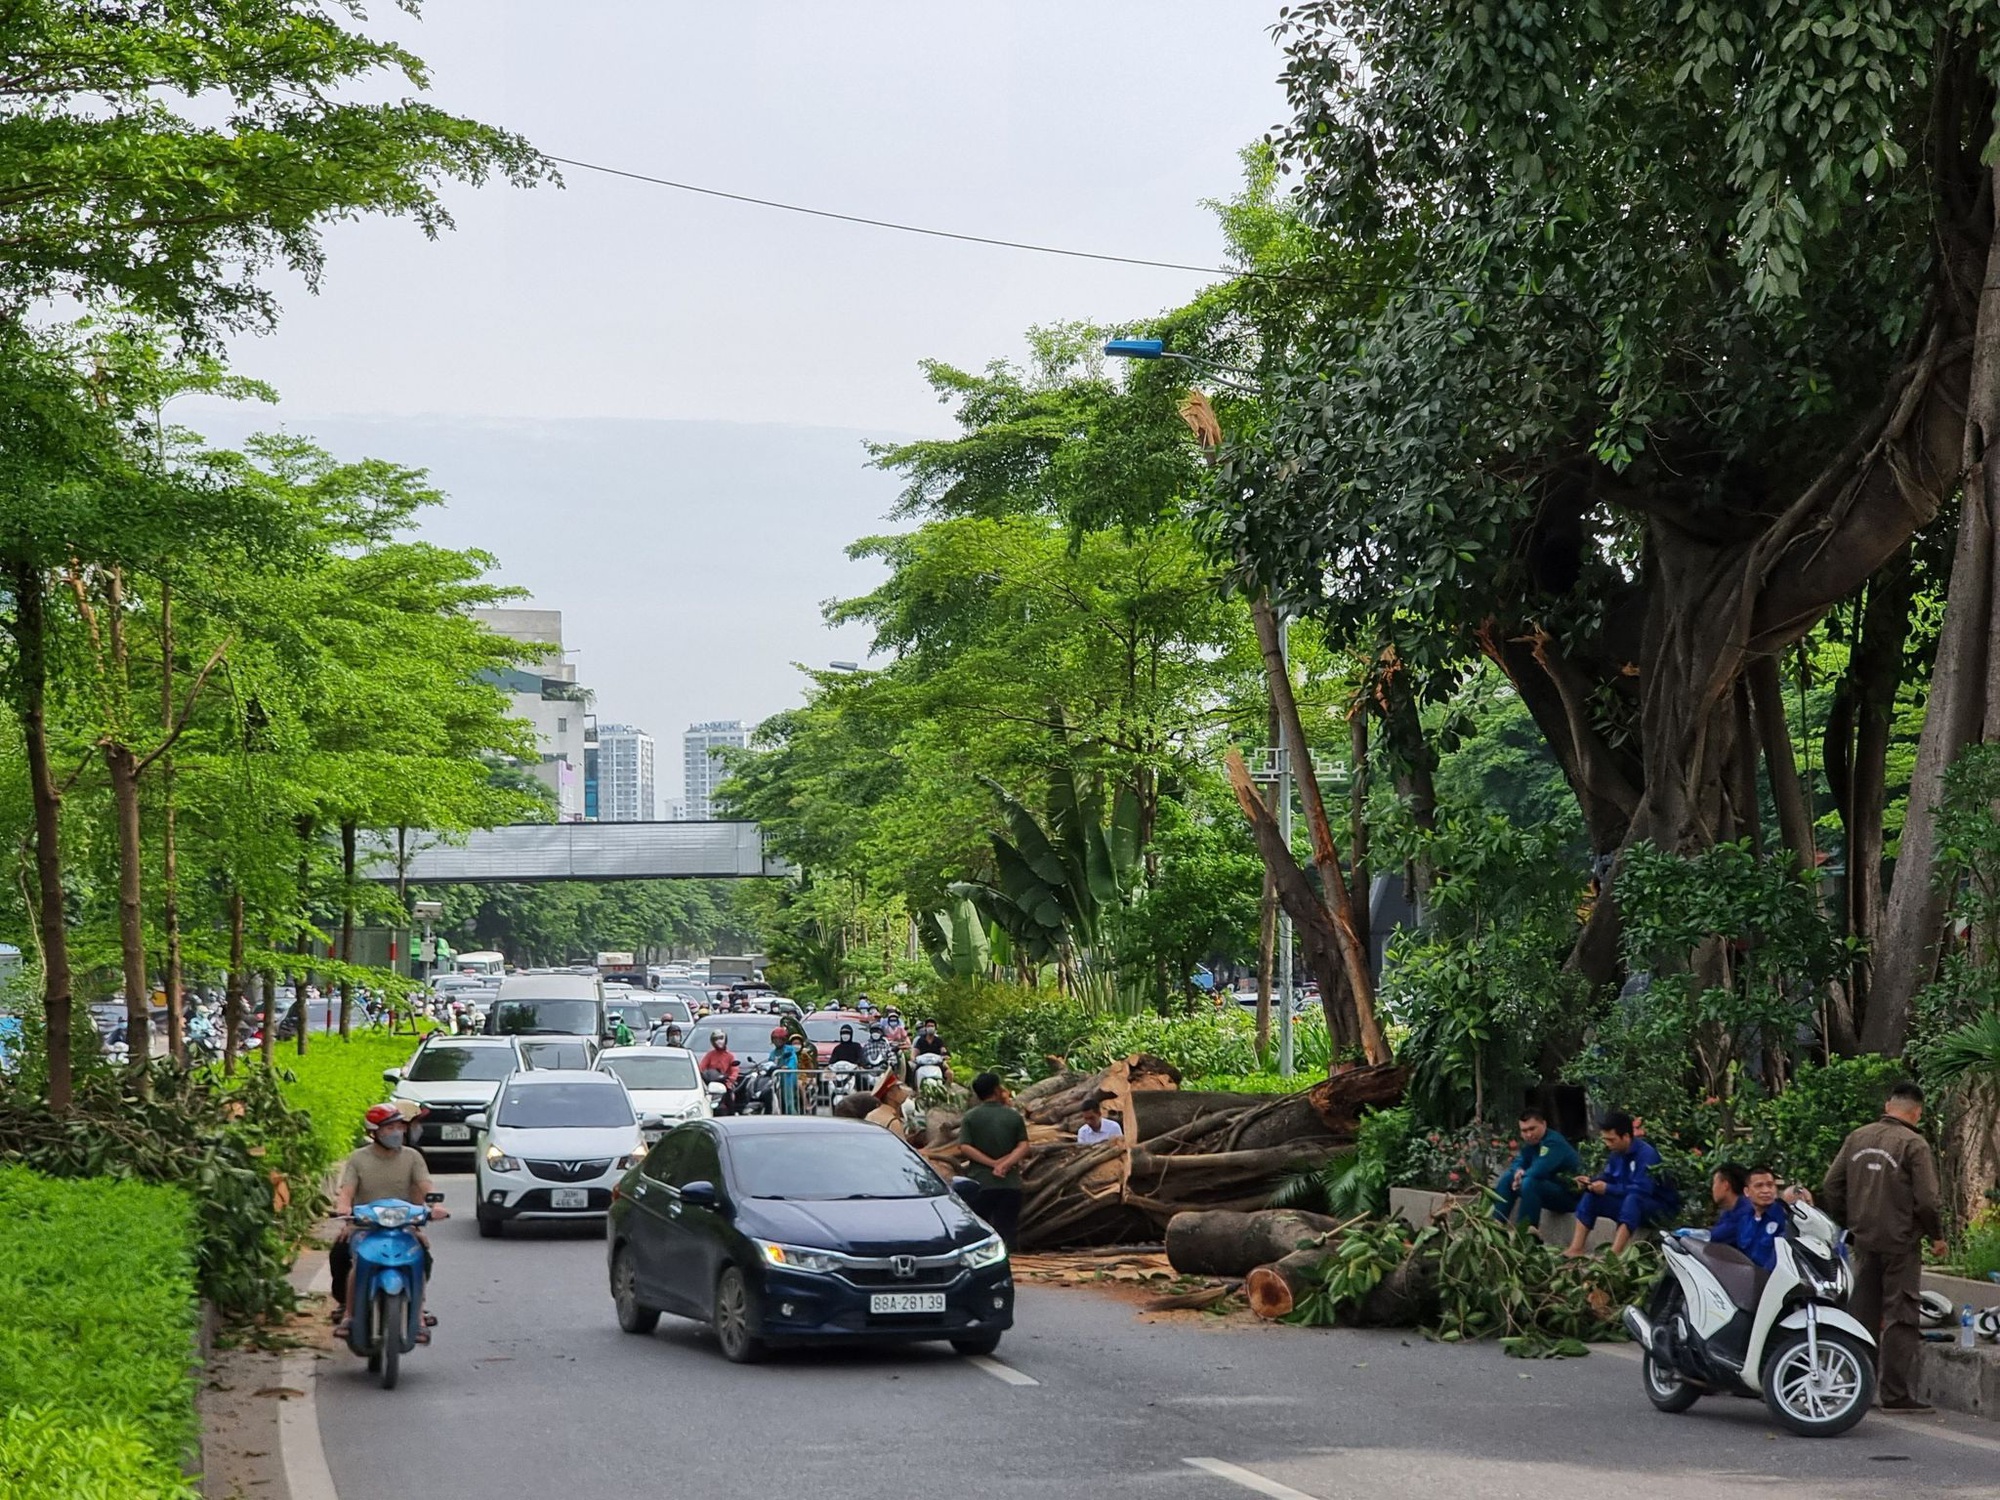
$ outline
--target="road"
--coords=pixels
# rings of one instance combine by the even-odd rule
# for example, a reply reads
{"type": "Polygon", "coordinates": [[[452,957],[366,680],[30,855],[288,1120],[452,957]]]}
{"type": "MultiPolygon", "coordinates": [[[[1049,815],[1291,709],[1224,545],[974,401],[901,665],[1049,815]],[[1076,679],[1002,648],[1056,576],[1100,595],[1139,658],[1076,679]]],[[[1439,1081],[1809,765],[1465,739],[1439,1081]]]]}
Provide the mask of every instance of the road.
{"type": "Polygon", "coordinates": [[[603,1240],[575,1226],[512,1227],[501,1242],[476,1238],[467,1177],[442,1177],[455,1218],[437,1227],[436,1342],[406,1358],[400,1391],[382,1393],[351,1356],[321,1362],[317,1402],[323,1443],[342,1500],[416,1491],[430,1500],[606,1500],[659,1493],[697,1500],[963,1495],[1018,1500],[1241,1500],[1248,1494],[1330,1500],[1395,1497],[1723,1497],[1752,1491],[1850,1500],[1918,1494],[2000,1496],[2000,1427],[1965,1418],[1870,1418],[1845,1439],[1807,1442],[1777,1433],[1754,1401],[1709,1401],[1682,1417],[1659,1416],[1644,1403],[1630,1351],[1526,1364],[1489,1347],[1446,1347],[1406,1334],[1144,1322],[1127,1305],[1091,1291],[1025,1287],[997,1368],[958,1359],[944,1347],[779,1354],[762,1367],[729,1366],[698,1327],[670,1317],[644,1339],[617,1330],[605,1285],[603,1240]]]}

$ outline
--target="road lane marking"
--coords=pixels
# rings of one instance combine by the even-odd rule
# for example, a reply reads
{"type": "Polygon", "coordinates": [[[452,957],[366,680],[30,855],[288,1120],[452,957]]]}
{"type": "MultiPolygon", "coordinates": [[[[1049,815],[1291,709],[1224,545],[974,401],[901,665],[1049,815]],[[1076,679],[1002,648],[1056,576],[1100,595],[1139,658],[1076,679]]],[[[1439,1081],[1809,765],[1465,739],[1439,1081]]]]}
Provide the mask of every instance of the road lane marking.
{"type": "Polygon", "coordinates": [[[1303,1492],[1242,1467],[1209,1457],[1189,1457],[1182,1460],[1185,1464],[1231,1482],[1273,1500],[1315,1500],[1303,1492]]]}
{"type": "Polygon", "coordinates": [[[1027,1387],[1040,1385],[1038,1380],[989,1356],[981,1355],[965,1356],[967,1362],[1010,1385],[1027,1387]]]}
{"type": "MultiPolygon", "coordinates": [[[[279,1448],[290,1500],[339,1500],[326,1459],[316,1406],[317,1356],[312,1350],[289,1353],[280,1364],[284,1383],[303,1392],[301,1399],[282,1399],[278,1412],[279,1448]]],[[[331,1292],[330,1267],[322,1265],[307,1289],[309,1296],[331,1292]]]]}

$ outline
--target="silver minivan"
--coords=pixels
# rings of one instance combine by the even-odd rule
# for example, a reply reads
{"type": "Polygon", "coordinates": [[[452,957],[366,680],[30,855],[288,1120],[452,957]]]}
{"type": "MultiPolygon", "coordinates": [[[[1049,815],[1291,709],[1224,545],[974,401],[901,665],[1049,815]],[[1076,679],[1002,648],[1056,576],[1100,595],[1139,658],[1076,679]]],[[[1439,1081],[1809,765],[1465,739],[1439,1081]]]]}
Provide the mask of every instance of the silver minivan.
{"type": "Polygon", "coordinates": [[[581,1036],[601,1041],[607,1037],[609,1025],[602,982],[593,974],[552,973],[510,976],[502,980],[486,1013],[485,1034],[521,1036],[581,1036]]]}

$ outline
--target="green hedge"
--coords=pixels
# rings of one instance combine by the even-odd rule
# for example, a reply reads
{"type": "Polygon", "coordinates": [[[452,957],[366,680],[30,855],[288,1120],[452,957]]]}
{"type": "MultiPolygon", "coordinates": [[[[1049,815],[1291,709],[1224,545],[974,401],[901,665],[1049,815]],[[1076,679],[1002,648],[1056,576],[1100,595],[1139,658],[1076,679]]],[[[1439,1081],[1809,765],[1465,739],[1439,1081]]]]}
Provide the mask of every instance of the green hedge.
{"type": "Polygon", "coordinates": [[[281,1050],[276,1060],[279,1086],[289,1106],[310,1116],[312,1138],[319,1151],[318,1169],[322,1172],[363,1143],[363,1118],[368,1108],[387,1099],[392,1087],[381,1078],[384,1070],[407,1064],[422,1038],[374,1029],[357,1032],[345,1041],[336,1036],[314,1036],[304,1057],[281,1050]]]}
{"type": "Polygon", "coordinates": [[[194,1496],[180,1477],[180,1459],[191,1451],[198,1431],[194,1403],[196,1217],[188,1198],[178,1189],[132,1181],[50,1179],[19,1167],[0,1167],[0,1494],[11,1500],[115,1500],[194,1496]]]}

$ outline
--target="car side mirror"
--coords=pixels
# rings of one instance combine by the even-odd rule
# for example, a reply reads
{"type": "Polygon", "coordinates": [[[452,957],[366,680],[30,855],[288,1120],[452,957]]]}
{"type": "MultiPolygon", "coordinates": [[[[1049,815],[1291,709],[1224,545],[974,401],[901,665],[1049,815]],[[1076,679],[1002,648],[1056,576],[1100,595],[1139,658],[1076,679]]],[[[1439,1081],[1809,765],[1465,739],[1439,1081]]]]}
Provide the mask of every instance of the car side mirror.
{"type": "Polygon", "coordinates": [[[665,1129],[670,1122],[662,1115],[656,1113],[644,1116],[640,1121],[641,1128],[647,1130],[658,1130],[665,1129]]]}
{"type": "Polygon", "coordinates": [[[685,1184],[679,1191],[684,1205],[714,1209],[721,1207],[721,1197],[714,1183],[704,1180],[697,1180],[685,1184]]]}
{"type": "Polygon", "coordinates": [[[974,1205],[982,1193],[982,1186],[977,1180],[964,1176],[956,1176],[951,1179],[951,1186],[953,1193],[969,1206],[974,1205]]]}
{"type": "Polygon", "coordinates": [[[484,1130],[489,1122],[485,1113],[475,1113],[466,1117],[465,1124],[470,1128],[476,1130],[484,1130]]]}
{"type": "Polygon", "coordinates": [[[391,1084],[399,1083],[402,1079],[402,1069],[391,1068],[384,1070],[382,1076],[384,1081],[391,1084]]]}

